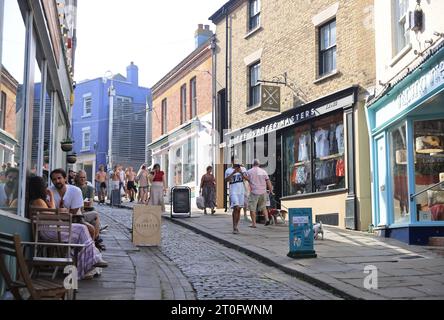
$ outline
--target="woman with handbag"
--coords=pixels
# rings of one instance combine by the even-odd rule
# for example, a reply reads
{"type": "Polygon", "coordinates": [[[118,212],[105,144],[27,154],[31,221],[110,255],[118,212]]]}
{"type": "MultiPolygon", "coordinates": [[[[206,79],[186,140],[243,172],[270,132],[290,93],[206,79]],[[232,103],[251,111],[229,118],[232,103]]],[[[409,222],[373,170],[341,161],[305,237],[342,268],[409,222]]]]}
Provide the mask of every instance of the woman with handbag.
{"type": "Polygon", "coordinates": [[[206,208],[210,208],[211,212],[214,216],[216,204],[216,181],[214,176],[212,173],[213,169],[210,165],[209,167],[208,165],[206,174],[203,175],[201,179],[200,189],[200,193],[204,199],[204,214],[207,214],[206,208]]]}

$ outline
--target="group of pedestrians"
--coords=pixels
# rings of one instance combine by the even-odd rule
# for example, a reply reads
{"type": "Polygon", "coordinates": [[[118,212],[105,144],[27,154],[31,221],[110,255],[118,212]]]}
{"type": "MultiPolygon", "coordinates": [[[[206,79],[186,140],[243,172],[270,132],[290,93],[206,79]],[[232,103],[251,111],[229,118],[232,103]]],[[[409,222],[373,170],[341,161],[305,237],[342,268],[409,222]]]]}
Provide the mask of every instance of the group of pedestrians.
{"type": "Polygon", "coordinates": [[[135,202],[137,197],[137,203],[142,204],[158,205],[162,206],[162,210],[165,211],[164,198],[168,189],[164,172],[161,169],[159,164],[155,164],[151,169],[146,164],[142,164],[138,172],[135,172],[133,167],[129,167],[125,169],[120,165],[114,166],[113,170],[108,173],[105,170],[105,166],[101,165],[96,175],[96,186],[98,194],[99,203],[104,204],[107,196],[107,191],[119,190],[119,194],[129,200],[129,202],[135,202]],[[108,186],[108,180],[110,180],[110,186],[108,186]]]}
{"type": "Polygon", "coordinates": [[[256,223],[256,215],[258,212],[262,212],[265,219],[265,224],[267,227],[270,223],[267,210],[268,195],[273,193],[273,187],[266,171],[260,168],[260,163],[258,160],[254,160],[252,169],[248,170],[239,163],[235,163],[234,157],[231,159],[232,167],[227,169],[225,173],[225,182],[229,184],[229,190],[230,206],[233,211],[233,234],[239,234],[239,225],[242,208],[248,207],[252,221],[251,228],[257,228],[256,223]],[[247,192],[249,193],[247,197],[247,192]]]}

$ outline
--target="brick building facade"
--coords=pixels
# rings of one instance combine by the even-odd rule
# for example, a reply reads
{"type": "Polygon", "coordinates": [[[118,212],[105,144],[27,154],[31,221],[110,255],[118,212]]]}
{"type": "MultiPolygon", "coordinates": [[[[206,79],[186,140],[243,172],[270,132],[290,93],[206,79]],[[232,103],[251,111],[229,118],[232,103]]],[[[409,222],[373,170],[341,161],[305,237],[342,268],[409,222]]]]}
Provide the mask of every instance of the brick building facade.
{"type": "MultiPolygon", "coordinates": [[[[313,1],[283,1],[231,0],[209,18],[216,24],[216,83],[226,84],[224,88],[216,88],[213,93],[218,95],[217,114],[226,115],[227,120],[217,122],[217,130],[228,129],[233,137],[238,135],[236,141],[243,144],[249,138],[238,134],[245,129],[277,132],[277,139],[280,143],[275,154],[268,155],[283,159],[270,174],[286,207],[312,207],[314,216],[336,225],[353,229],[366,229],[371,222],[370,193],[368,182],[370,178],[368,136],[364,109],[365,99],[373,89],[375,82],[375,53],[373,19],[373,0],[347,1],[317,0],[313,1]],[[316,122],[329,117],[327,109],[335,110],[338,119],[335,126],[344,125],[345,148],[343,158],[338,153],[338,159],[344,161],[346,165],[344,181],[330,189],[320,191],[325,187],[314,181],[318,170],[317,161],[324,161],[314,154],[316,148],[315,135],[310,140],[308,175],[312,175],[309,191],[305,190],[300,194],[295,182],[296,168],[285,168],[282,162],[294,161],[284,146],[290,131],[306,126],[308,131],[318,130],[316,122]],[[280,88],[279,111],[265,111],[263,105],[264,84],[280,88]],[[351,104],[342,99],[348,94],[346,88],[354,90],[351,104]],[[259,87],[262,100],[255,99],[255,87],[259,87]],[[296,116],[308,112],[308,117],[296,116]],[[320,197],[329,201],[318,201],[320,197]],[[254,84],[251,79],[260,80],[254,84]],[[293,125],[285,124],[286,119],[293,125]]],[[[224,203],[223,186],[218,185],[218,203],[224,203]]],[[[222,181],[225,167],[218,166],[217,175],[218,181],[222,181]]],[[[295,142],[293,154],[298,154],[298,146],[295,142]]],[[[245,163],[249,160],[245,157],[239,160],[245,163]]]]}
{"type": "Polygon", "coordinates": [[[210,47],[210,39],[213,35],[208,26],[199,25],[195,35],[197,48],[152,87],[153,101],[153,109],[152,113],[153,125],[153,142],[147,148],[152,154],[153,164],[159,163],[166,176],[169,188],[176,186],[187,186],[191,188],[193,198],[198,195],[201,176],[206,172],[206,167],[212,164],[210,147],[211,142],[212,114],[213,101],[212,96],[212,51],[210,47]]]}

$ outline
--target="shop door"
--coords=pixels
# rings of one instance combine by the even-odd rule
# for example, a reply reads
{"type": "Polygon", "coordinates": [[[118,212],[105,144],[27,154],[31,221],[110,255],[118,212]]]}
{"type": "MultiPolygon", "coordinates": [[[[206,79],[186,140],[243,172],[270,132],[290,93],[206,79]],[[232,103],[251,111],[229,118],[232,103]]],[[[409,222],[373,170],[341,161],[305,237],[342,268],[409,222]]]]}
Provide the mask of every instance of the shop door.
{"type": "Polygon", "coordinates": [[[376,209],[377,217],[377,225],[387,225],[387,218],[388,214],[387,209],[388,209],[387,202],[387,176],[388,178],[387,169],[387,161],[386,144],[385,135],[376,139],[376,170],[378,174],[376,195],[377,197],[377,205],[376,209]]]}

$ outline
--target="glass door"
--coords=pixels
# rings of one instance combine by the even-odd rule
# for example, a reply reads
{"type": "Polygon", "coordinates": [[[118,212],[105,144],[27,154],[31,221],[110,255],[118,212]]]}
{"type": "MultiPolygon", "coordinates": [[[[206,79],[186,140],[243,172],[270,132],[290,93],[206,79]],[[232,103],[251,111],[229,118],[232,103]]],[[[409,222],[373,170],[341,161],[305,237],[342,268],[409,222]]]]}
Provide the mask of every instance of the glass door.
{"type": "Polygon", "coordinates": [[[383,136],[376,138],[376,153],[375,158],[377,162],[375,164],[377,174],[378,173],[375,193],[377,201],[377,205],[376,209],[378,214],[377,223],[378,226],[388,225],[388,216],[387,193],[387,180],[386,143],[385,134],[383,136]]]}

